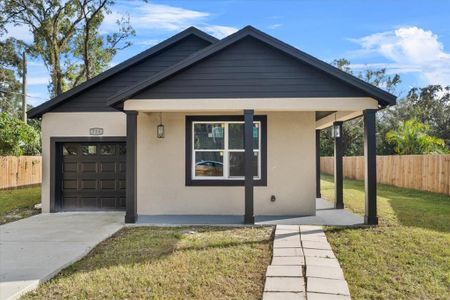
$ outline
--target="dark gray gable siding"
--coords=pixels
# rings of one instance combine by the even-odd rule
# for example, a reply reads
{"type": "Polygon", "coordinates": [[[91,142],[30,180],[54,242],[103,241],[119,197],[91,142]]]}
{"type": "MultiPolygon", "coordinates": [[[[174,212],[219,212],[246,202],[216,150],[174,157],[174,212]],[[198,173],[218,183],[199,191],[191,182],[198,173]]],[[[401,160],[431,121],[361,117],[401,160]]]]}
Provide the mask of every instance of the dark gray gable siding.
{"type": "Polygon", "coordinates": [[[280,97],[363,97],[368,96],[365,92],[350,85],[286,54],[252,37],[247,37],[210,56],[190,67],[146,89],[132,97],[132,99],[148,99],[163,98],[167,99],[198,98],[226,98],[245,97],[249,98],[280,97]]]}
{"type": "Polygon", "coordinates": [[[210,45],[210,43],[193,35],[191,35],[158,54],[154,55],[123,71],[118,73],[94,86],[89,88],[59,105],[55,107],[52,111],[57,112],[81,112],[104,111],[117,111],[106,104],[106,99],[120,90],[128,87],[138,82],[148,78],[160,71],[184,59],[195,52],[210,45]]]}

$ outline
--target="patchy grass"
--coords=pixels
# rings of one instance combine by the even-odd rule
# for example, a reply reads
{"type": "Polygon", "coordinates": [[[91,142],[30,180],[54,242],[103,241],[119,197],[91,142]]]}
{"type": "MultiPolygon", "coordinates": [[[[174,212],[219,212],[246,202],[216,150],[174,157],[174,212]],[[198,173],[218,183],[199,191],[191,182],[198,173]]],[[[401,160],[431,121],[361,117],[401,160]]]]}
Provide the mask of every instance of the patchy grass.
{"type": "Polygon", "coordinates": [[[40,212],[40,209],[35,209],[34,206],[41,202],[41,191],[40,187],[32,187],[30,188],[26,188],[11,190],[0,190],[0,224],[8,223],[13,221],[31,216],[40,212]]]}
{"type": "Polygon", "coordinates": [[[261,299],[263,288],[265,271],[271,256],[271,238],[272,228],[232,228],[214,227],[166,228],[137,227],[121,229],[116,235],[97,246],[88,256],[64,270],[53,279],[42,285],[36,291],[26,294],[23,299],[173,299],[261,299]]]}
{"type": "MultiPolygon", "coordinates": [[[[327,236],[342,266],[351,291],[352,299],[450,299],[450,196],[399,188],[385,185],[378,185],[378,210],[380,225],[376,227],[356,228],[328,228],[327,236]]],[[[362,181],[344,180],[344,202],[346,207],[359,214],[364,214],[364,185],[362,181]]],[[[333,200],[334,196],[333,192],[334,186],[332,176],[322,175],[322,193],[325,198],[333,200]]]]}

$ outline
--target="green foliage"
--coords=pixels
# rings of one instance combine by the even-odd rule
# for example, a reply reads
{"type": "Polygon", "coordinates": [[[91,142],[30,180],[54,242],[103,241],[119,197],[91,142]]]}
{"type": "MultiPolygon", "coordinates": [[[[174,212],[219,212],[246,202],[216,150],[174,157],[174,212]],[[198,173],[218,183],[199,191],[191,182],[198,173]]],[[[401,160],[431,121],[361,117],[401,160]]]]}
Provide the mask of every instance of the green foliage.
{"type": "Polygon", "coordinates": [[[5,31],[5,25],[10,24],[28,27],[33,35],[32,54],[41,57],[50,72],[51,80],[49,87],[51,95],[55,96],[76,85],[96,75],[104,70],[118,50],[128,47],[130,43],[125,41],[128,36],[134,33],[127,19],[118,21],[118,31],[109,35],[101,36],[99,32],[99,28],[106,14],[111,13],[109,7],[114,4],[114,0],[84,0],[68,1],[46,0],[0,0],[0,10],[3,14],[0,18],[0,32],[5,31]]]}
{"type": "Polygon", "coordinates": [[[14,117],[3,111],[0,115],[0,155],[13,155],[17,156],[24,155],[35,155],[40,153],[41,148],[39,131],[33,127],[14,117]]]}
{"type": "Polygon", "coordinates": [[[0,41],[0,50],[1,48],[0,57],[0,112],[5,112],[20,117],[22,110],[22,99],[21,92],[22,84],[17,78],[21,75],[22,63],[21,54],[24,50],[24,43],[13,38],[9,38],[3,41],[0,41]]]}
{"type": "Polygon", "coordinates": [[[413,119],[400,122],[400,125],[397,130],[392,130],[386,133],[386,140],[390,143],[394,144],[396,153],[403,155],[412,154],[440,154],[448,152],[444,140],[433,136],[429,136],[430,126],[413,119]]]}

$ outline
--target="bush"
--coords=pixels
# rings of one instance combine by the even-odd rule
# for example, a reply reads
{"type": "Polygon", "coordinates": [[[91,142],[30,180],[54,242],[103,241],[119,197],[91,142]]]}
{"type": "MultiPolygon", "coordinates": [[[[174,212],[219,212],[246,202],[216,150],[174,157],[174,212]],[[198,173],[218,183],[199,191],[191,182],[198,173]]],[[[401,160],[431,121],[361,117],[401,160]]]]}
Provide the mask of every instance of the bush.
{"type": "Polygon", "coordinates": [[[35,155],[41,153],[40,135],[39,131],[33,127],[18,119],[4,112],[0,114],[0,155],[13,155],[17,156],[24,155],[35,155]]]}

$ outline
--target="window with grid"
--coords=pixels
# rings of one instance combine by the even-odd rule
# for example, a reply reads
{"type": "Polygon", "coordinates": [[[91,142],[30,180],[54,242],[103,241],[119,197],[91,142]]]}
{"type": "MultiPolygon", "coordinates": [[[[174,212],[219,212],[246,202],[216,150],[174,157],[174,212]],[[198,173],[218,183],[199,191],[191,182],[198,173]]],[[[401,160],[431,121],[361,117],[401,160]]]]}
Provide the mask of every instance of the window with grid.
{"type": "MultiPolygon", "coordinates": [[[[192,123],[192,152],[192,179],[225,179],[229,180],[244,179],[244,121],[199,121],[192,123]]],[[[255,121],[253,125],[253,146],[254,152],[253,169],[254,179],[257,180],[261,178],[261,121],[255,121]]]]}

